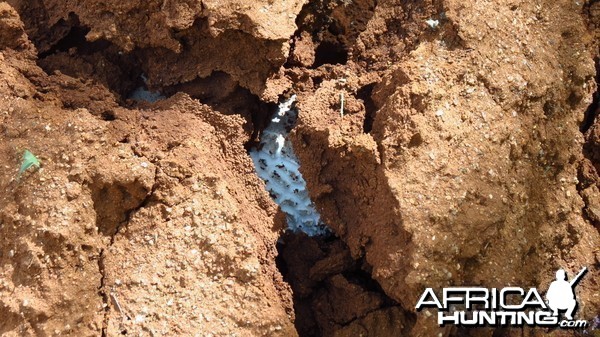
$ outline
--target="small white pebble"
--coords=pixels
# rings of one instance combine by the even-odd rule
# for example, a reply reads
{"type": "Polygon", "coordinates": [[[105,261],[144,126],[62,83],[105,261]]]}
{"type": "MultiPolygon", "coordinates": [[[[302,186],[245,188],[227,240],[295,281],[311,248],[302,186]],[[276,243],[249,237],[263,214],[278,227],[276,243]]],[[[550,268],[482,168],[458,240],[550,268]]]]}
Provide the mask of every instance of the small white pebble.
{"type": "Polygon", "coordinates": [[[135,323],[141,323],[145,321],[145,316],[143,315],[136,315],[135,318],[135,323]]]}
{"type": "Polygon", "coordinates": [[[428,26],[433,29],[437,28],[439,25],[439,20],[436,20],[430,19],[425,21],[428,26]]]}

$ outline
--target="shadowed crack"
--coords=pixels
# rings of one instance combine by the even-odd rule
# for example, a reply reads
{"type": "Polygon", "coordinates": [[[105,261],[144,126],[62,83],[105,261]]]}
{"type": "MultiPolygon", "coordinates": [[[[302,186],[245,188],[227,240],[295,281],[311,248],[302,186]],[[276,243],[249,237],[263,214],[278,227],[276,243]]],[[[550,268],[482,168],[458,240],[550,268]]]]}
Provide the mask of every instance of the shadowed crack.
{"type": "Polygon", "coordinates": [[[98,294],[101,296],[103,305],[104,313],[103,323],[102,327],[101,336],[106,337],[107,335],[108,320],[109,318],[108,314],[109,310],[109,304],[108,297],[105,286],[106,275],[105,266],[105,249],[101,249],[99,254],[98,263],[99,271],[101,276],[99,290],[98,294]]]}
{"type": "Polygon", "coordinates": [[[109,244],[104,248],[101,249],[98,257],[98,265],[100,276],[100,283],[98,293],[102,299],[104,314],[101,337],[108,337],[108,332],[107,334],[109,319],[109,315],[111,307],[111,303],[109,297],[110,291],[107,287],[106,282],[106,255],[107,251],[114,244],[116,236],[119,234],[121,228],[128,225],[132,220],[135,214],[142,209],[148,206],[153,199],[157,188],[156,174],[159,169],[155,167],[154,177],[155,177],[150,190],[142,201],[138,205],[138,206],[125,212],[125,220],[117,224],[113,232],[110,236],[109,244]]]}

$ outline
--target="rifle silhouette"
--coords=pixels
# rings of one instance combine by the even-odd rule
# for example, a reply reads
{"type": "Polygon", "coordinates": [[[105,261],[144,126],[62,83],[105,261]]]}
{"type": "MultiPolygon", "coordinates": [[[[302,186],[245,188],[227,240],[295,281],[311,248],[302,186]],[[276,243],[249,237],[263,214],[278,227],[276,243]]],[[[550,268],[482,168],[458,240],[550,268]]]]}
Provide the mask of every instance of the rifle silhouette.
{"type": "Polygon", "coordinates": [[[581,278],[587,271],[587,267],[584,267],[569,283],[571,287],[573,287],[578,283],[581,278]]]}

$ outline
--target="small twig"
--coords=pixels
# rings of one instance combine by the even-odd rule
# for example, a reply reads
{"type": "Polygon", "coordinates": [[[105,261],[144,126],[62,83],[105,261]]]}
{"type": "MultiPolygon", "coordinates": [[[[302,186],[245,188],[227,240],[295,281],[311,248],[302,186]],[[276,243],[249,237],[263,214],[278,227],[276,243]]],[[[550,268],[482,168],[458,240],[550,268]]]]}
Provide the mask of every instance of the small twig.
{"type": "Polygon", "coordinates": [[[344,92],[340,92],[340,114],[342,118],[344,115],[344,92]]]}
{"type": "Polygon", "coordinates": [[[122,316],[124,319],[129,317],[125,313],[120,305],[120,304],[115,293],[111,292],[110,295],[111,298],[117,310],[122,316]]]}

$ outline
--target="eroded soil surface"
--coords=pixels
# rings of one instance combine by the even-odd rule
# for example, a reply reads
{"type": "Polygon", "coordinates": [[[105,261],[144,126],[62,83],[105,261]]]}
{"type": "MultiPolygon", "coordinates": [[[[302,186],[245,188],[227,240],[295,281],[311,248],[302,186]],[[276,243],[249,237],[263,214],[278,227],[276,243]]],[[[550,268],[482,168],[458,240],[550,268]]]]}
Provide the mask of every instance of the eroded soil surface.
{"type": "Polygon", "coordinates": [[[589,320],[600,315],[600,115],[600,2],[559,0],[429,1],[368,0],[212,1],[131,1],[11,0],[0,3],[0,318],[1,336],[496,336],[575,336],[583,331],[536,329],[462,329],[437,326],[434,311],[415,312],[414,307],[424,288],[466,285],[548,287],[556,270],[563,267],[572,276],[584,266],[590,270],[577,287],[578,317],[589,320]],[[256,174],[247,150],[256,144],[278,100],[296,93],[300,119],[290,135],[313,201],[333,235],[315,238],[284,232],[285,218],[256,174]],[[37,156],[42,166],[17,175],[26,148],[37,156]],[[157,92],[165,98],[153,103],[135,100],[130,94],[141,87],[157,92]]]}

